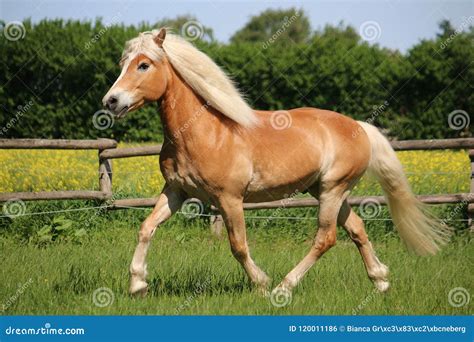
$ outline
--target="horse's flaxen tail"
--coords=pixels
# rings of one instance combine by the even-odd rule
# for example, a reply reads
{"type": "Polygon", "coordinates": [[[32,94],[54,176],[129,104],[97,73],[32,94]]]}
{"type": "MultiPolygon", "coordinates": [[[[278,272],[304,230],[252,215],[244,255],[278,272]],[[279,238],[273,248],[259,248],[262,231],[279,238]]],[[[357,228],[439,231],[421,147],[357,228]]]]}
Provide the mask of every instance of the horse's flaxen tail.
{"type": "Polygon", "coordinates": [[[451,228],[444,223],[440,222],[429,210],[427,206],[415,198],[412,192],[403,170],[402,166],[389,142],[377,128],[365,122],[359,122],[368,136],[371,144],[372,152],[368,170],[370,174],[373,174],[381,184],[385,194],[394,224],[402,239],[411,250],[420,255],[434,254],[439,250],[441,245],[445,244],[449,239],[451,228]]]}

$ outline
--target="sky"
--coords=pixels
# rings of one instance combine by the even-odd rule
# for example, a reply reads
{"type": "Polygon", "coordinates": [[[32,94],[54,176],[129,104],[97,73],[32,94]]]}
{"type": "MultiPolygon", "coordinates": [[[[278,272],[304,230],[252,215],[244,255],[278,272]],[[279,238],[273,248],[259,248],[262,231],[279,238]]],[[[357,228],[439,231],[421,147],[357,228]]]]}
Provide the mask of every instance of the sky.
{"type": "Polygon", "coordinates": [[[200,23],[213,29],[215,38],[222,42],[227,42],[234,32],[243,27],[250,17],[259,13],[268,8],[281,9],[292,7],[304,9],[310,20],[313,29],[321,28],[328,24],[336,25],[341,22],[351,25],[360,31],[366,22],[375,22],[380,29],[370,42],[375,44],[405,52],[422,39],[429,39],[435,37],[438,30],[438,23],[444,19],[450,20],[455,28],[463,27],[466,22],[474,26],[474,1],[470,0],[421,1],[417,0],[383,0],[361,1],[348,0],[338,1],[247,1],[226,1],[222,0],[202,1],[192,1],[110,0],[99,1],[83,0],[0,0],[0,18],[7,23],[11,21],[21,21],[30,17],[34,23],[45,18],[54,18],[92,20],[99,17],[103,18],[104,22],[117,21],[127,24],[137,24],[143,21],[153,23],[164,18],[173,18],[179,15],[188,14],[195,16],[200,23]]]}

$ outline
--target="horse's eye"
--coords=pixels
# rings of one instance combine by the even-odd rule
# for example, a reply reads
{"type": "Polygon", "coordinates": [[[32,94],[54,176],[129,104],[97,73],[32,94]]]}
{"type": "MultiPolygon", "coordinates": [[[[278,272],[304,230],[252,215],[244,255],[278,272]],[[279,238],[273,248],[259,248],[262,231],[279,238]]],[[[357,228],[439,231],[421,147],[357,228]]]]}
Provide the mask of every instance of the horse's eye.
{"type": "Polygon", "coordinates": [[[149,67],[150,66],[146,63],[142,63],[138,66],[138,70],[142,71],[146,71],[149,67]]]}

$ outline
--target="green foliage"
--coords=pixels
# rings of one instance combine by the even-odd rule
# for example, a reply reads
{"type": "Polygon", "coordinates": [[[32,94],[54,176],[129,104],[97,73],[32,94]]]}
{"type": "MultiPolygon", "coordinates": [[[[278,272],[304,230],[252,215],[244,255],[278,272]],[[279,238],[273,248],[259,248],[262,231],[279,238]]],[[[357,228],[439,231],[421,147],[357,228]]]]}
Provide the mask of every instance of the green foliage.
{"type": "MultiPolygon", "coordinates": [[[[405,55],[363,42],[353,28],[341,25],[334,27],[329,26],[311,34],[308,20],[303,12],[283,30],[278,31],[284,21],[289,22],[296,9],[286,11],[267,11],[252,20],[234,36],[231,44],[220,44],[214,41],[211,28],[204,27],[204,37],[194,43],[233,76],[251,104],[257,109],[280,109],[309,106],[338,111],[360,120],[367,120],[387,129],[389,134],[402,139],[472,136],[472,124],[461,130],[450,129],[447,116],[455,110],[463,110],[471,114],[474,107],[474,94],[472,90],[474,50],[473,44],[474,32],[472,28],[465,32],[457,32],[446,22],[440,24],[441,33],[434,39],[420,42],[405,55]]],[[[108,25],[98,20],[93,23],[57,20],[44,20],[36,24],[25,22],[26,33],[24,38],[16,41],[0,38],[0,61],[3,66],[0,71],[0,128],[9,128],[0,132],[0,138],[84,138],[111,137],[123,141],[162,141],[162,129],[157,105],[146,106],[105,130],[95,128],[92,121],[93,114],[102,108],[101,100],[120,72],[118,64],[125,41],[152,27],[146,24],[136,26],[108,25]]],[[[176,31],[194,17],[182,16],[173,20],[165,19],[157,24],[174,27],[176,31]]]]}
{"type": "Polygon", "coordinates": [[[252,17],[248,23],[231,37],[231,41],[234,43],[248,42],[261,44],[269,41],[273,38],[280,42],[305,43],[311,35],[311,27],[309,19],[303,10],[299,10],[295,8],[288,8],[290,9],[280,10],[269,9],[257,15],[252,17]]]}
{"type": "Polygon", "coordinates": [[[189,37],[198,37],[203,40],[211,42],[215,40],[212,28],[202,25],[197,19],[197,18],[191,15],[182,15],[173,19],[169,18],[166,18],[158,21],[154,26],[158,28],[165,27],[172,29],[173,32],[179,34],[183,34],[189,37]]]}
{"type": "Polygon", "coordinates": [[[61,215],[54,217],[50,224],[45,224],[42,228],[38,230],[29,237],[29,242],[34,245],[42,247],[50,244],[54,242],[71,241],[81,243],[83,238],[87,235],[87,231],[83,228],[74,228],[73,221],[68,219],[61,215]]]}

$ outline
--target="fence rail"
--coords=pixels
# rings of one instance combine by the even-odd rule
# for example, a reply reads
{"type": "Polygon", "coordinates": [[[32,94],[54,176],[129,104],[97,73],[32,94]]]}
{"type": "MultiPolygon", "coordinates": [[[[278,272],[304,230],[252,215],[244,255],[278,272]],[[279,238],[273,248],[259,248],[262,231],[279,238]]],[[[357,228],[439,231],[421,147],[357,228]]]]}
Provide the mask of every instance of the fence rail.
{"type": "MultiPolygon", "coordinates": [[[[0,202],[16,199],[27,201],[42,200],[68,200],[73,199],[84,200],[88,199],[103,200],[111,200],[113,196],[112,181],[112,159],[159,155],[161,151],[162,145],[122,148],[117,148],[117,141],[110,139],[84,140],[16,139],[0,139],[0,149],[69,149],[74,150],[93,149],[98,150],[99,176],[99,191],[84,191],[80,190],[66,191],[22,192],[0,193],[0,202]]],[[[469,221],[468,225],[472,228],[474,215],[474,138],[462,138],[458,139],[420,140],[394,141],[390,143],[396,151],[421,150],[467,149],[471,163],[471,174],[470,193],[431,195],[423,195],[417,196],[422,202],[431,204],[462,203],[467,204],[469,221]]],[[[310,207],[318,206],[319,202],[315,199],[287,199],[277,201],[257,203],[245,203],[243,208],[247,210],[264,209],[310,207]]],[[[113,200],[108,206],[112,209],[120,209],[132,207],[151,207],[156,204],[157,198],[132,198],[128,199],[113,200]]],[[[348,202],[352,205],[359,205],[366,201],[375,201],[383,205],[387,204],[383,196],[365,196],[363,197],[351,197],[348,202]]],[[[215,208],[211,207],[215,213],[211,218],[213,232],[219,232],[222,228],[222,219],[215,208]]]]}

